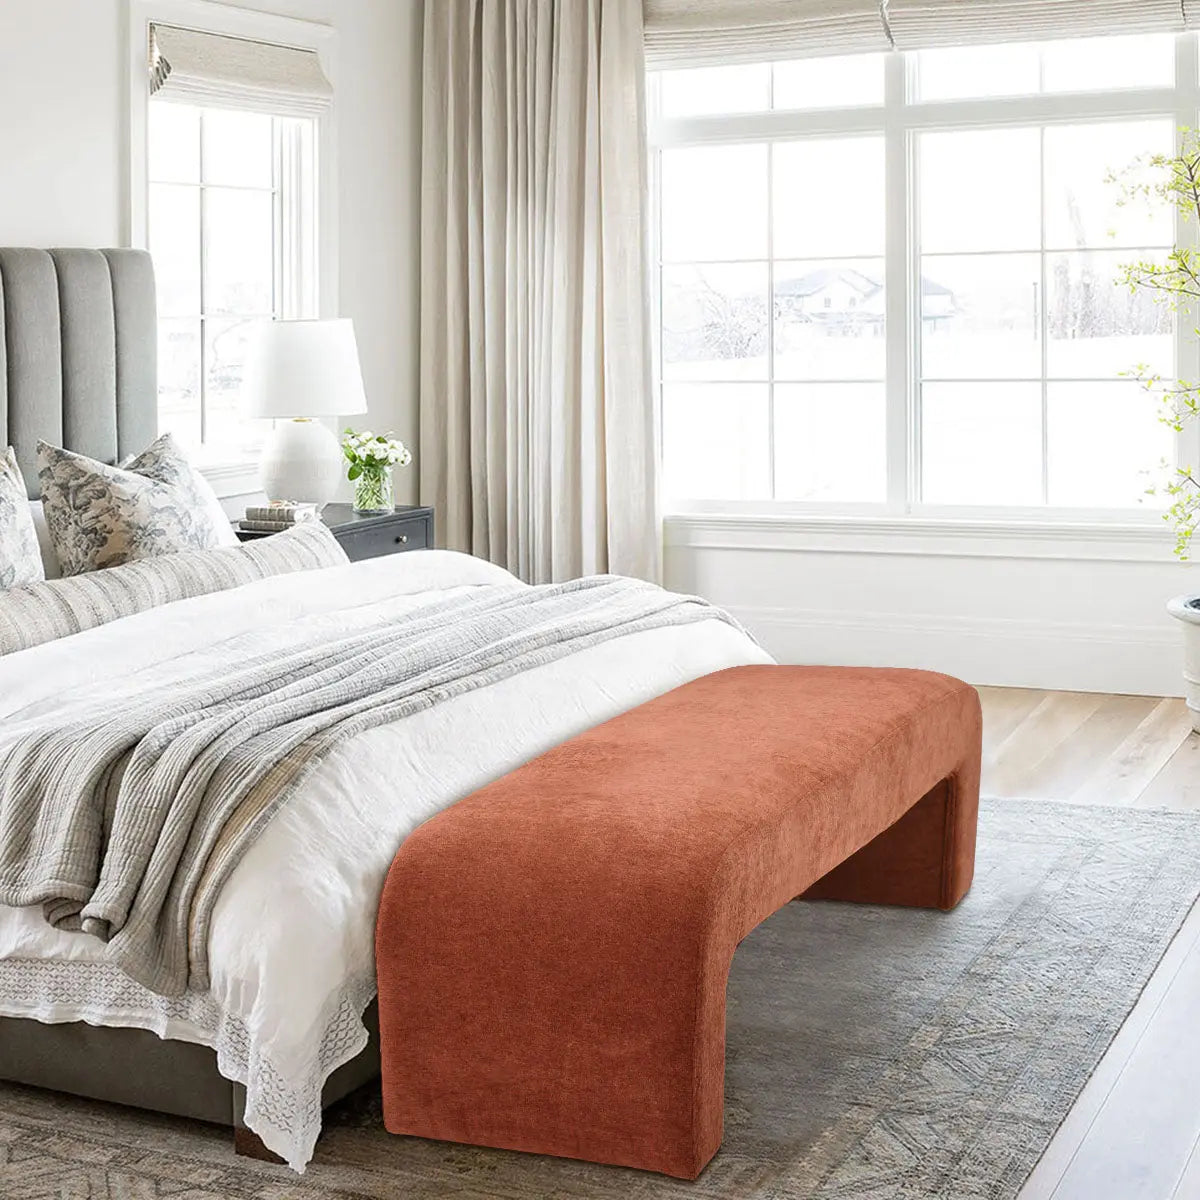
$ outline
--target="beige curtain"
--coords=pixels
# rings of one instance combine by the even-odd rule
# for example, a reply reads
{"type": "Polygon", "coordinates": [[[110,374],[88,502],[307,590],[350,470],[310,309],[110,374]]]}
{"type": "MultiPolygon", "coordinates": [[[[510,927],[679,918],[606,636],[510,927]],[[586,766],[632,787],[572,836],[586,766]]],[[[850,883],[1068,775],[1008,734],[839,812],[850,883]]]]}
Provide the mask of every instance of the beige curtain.
{"type": "Polygon", "coordinates": [[[423,502],[435,504],[444,544],[489,558],[534,583],[605,571],[656,579],[660,573],[661,539],[656,500],[656,405],[651,392],[642,0],[435,0],[425,5],[421,300],[420,478],[423,502]]]}

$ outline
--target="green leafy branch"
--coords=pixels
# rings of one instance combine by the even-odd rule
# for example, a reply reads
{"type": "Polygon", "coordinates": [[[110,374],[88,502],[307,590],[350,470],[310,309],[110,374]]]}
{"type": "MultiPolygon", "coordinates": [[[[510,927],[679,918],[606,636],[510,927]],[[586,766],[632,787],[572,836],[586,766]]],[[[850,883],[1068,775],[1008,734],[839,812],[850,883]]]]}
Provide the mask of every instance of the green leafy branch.
{"type": "MultiPolygon", "coordinates": [[[[1110,174],[1108,180],[1121,188],[1118,206],[1140,201],[1167,203],[1180,213],[1184,225],[1200,221],[1200,134],[1187,127],[1181,128],[1179,148],[1174,155],[1155,154],[1141,156],[1122,172],[1110,174]]],[[[1143,292],[1173,313],[1192,311],[1200,300],[1200,253],[1190,245],[1174,246],[1162,261],[1144,259],[1121,265],[1118,278],[1134,293],[1143,292]]],[[[1163,512],[1163,519],[1173,524],[1176,536],[1175,554],[1181,559],[1189,558],[1191,542],[1200,519],[1200,483],[1192,466],[1175,468],[1163,463],[1167,477],[1160,490],[1172,501],[1163,512]]],[[[1169,381],[1151,371],[1143,364],[1124,374],[1137,379],[1159,405],[1158,419],[1178,434],[1200,415],[1200,384],[1180,379],[1169,381]]],[[[1151,487],[1147,494],[1156,495],[1160,489],[1151,487]]],[[[1200,338],[1200,330],[1193,330],[1194,336],[1200,338]]]]}

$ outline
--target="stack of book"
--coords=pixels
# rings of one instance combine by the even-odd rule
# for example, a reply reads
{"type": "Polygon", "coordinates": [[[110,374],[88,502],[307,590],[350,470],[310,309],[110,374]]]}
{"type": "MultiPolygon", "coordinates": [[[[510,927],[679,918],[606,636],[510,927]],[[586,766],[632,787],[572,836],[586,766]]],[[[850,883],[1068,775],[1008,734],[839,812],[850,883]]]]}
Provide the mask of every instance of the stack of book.
{"type": "Polygon", "coordinates": [[[319,505],[312,503],[272,502],[266,505],[247,507],[244,518],[240,520],[239,527],[243,531],[261,533],[276,533],[290,528],[294,525],[317,520],[319,515],[319,505]]]}

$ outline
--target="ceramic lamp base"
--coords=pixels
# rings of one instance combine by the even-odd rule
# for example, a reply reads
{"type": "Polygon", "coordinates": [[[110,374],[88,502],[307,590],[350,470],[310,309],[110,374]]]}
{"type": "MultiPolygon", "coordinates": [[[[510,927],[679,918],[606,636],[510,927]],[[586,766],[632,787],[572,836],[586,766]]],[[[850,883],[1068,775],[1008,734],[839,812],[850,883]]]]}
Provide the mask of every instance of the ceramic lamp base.
{"type": "Polygon", "coordinates": [[[326,504],[334,498],[340,482],[343,459],[337,437],[321,422],[309,419],[278,420],[264,450],[260,465],[260,483],[269,500],[275,500],[326,504]]]}

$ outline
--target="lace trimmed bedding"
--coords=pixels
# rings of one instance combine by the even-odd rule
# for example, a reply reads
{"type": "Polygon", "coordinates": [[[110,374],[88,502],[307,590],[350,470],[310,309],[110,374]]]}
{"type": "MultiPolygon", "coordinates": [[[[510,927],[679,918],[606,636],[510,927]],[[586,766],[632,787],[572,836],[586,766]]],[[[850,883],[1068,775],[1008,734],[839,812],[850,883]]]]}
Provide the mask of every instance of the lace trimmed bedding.
{"type": "Polygon", "coordinates": [[[318,1033],[304,1043],[305,1059],[284,1069],[274,1061],[267,1047],[254,1038],[245,1021],[219,1006],[209,992],[189,991],[178,997],[164,997],[142,987],[109,963],[10,958],[0,960],[0,1015],[57,1023],[83,1021],[96,1026],[143,1028],[163,1038],[203,1045],[215,1050],[220,1075],[247,1088],[244,1121],[294,1169],[301,1172],[311,1156],[321,1129],[321,1095],[326,1078],[362,1051],[370,1037],[361,1017],[375,996],[374,976],[348,980],[328,998],[317,1026],[318,1033]]]}

